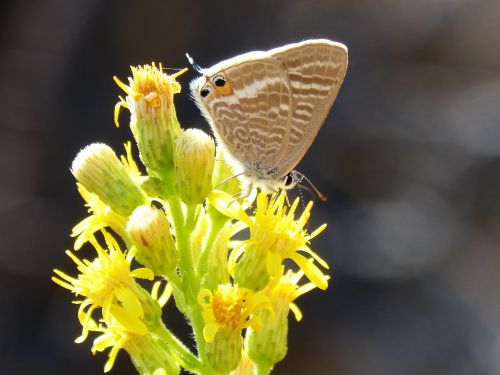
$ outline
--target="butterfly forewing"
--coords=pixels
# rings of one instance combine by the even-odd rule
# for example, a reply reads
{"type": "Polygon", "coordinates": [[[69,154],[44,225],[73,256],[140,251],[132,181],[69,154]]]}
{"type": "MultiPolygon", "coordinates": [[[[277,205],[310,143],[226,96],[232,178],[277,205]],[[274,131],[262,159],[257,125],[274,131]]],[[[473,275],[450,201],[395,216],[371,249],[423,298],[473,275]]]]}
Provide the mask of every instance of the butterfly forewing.
{"type": "Polygon", "coordinates": [[[212,75],[222,74],[225,78],[228,86],[223,92],[215,91],[206,102],[207,109],[213,120],[214,131],[229,151],[245,168],[264,171],[275,166],[279,163],[283,142],[287,135],[290,121],[292,100],[291,91],[286,74],[279,63],[271,58],[262,58],[255,60],[232,63],[216,72],[212,75]]]}
{"type": "Polygon", "coordinates": [[[279,60],[287,74],[288,81],[291,88],[293,99],[291,122],[289,126],[289,136],[285,148],[284,157],[280,163],[280,174],[284,175],[294,168],[302,158],[314,140],[326,117],[337,95],[346,72],[347,64],[347,50],[343,45],[325,40],[314,40],[289,45],[269,51],[270,55],[279,60]]]}

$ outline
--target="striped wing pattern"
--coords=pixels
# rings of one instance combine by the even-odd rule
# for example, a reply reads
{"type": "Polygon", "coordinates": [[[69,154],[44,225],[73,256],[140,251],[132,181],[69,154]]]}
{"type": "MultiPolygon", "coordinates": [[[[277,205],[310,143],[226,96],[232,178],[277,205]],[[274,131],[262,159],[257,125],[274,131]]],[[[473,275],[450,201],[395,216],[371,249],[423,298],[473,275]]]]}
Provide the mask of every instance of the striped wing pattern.
{"type": "Polygon", "coordinates": [[[337,95],[345,75],[347,66],[347,51],[344,46],[328,41],[311,41],[286,46],[269,51],[270,55],[279,60],[287,74],[293,97],[293,107],[287,142],[284,156],[279,165],[279,174],[284,175],[294,168],[300,161],[311,145],[323,123],[337,95]]]}
{"type": "Polygon", "coordinates": [[[215,93],[207,102],[207,107],[212,117],[217,135],[236,159],[248,169],[265,174],[265,170],[276,166],[279,161],[276,157],[282,148],[283,140],[287,134],[291,108],[291,93],[286,76],[281,67],[273,58],[250,61],[245,61],[228,67],[220,71],[231,86],[231,94],[221,94],[215,93]]]}
{"type": "Polygon", "coordinates": [[[326,40],[310,40],[299,43],[291,44],[265,52],[255,51],[226,60],[206,70],[203,77],[194,82],[193,95],[210,123],[218,140],[245,170],[245,177],[255,183],[259,182],[267,187],[282,186],[276,183],[298,164],[313,142],[327,115],[338,93],[347,69],[347,50],[344,45],[326,40]],[[221,87],[215,87],[215,77],[221,73],[227,82],[221,87]],[[202,98],[199,90],[209,84],[212,89],[209,94],[202,98]]]}

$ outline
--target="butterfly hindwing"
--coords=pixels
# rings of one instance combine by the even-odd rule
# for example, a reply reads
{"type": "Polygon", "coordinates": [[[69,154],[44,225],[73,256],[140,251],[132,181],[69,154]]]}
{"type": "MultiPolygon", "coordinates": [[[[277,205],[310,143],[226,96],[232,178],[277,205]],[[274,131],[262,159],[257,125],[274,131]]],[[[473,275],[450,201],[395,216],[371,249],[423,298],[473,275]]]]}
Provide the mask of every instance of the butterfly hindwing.
{"type": "Polygon", "coordinates": [[[298,164],[314,140],[333,104],[337,95],[345,75],[347,66],[347,49],[341,44],[325,40],[311,40],[304,42],[293,44],[271,50],[269,54],[281,62],[286,72],[293,98],[293,107],[287,149],[284,153],[284,159],[280,161],[280,167],[283,171],[282,174],[286,174],[298,164]]]}

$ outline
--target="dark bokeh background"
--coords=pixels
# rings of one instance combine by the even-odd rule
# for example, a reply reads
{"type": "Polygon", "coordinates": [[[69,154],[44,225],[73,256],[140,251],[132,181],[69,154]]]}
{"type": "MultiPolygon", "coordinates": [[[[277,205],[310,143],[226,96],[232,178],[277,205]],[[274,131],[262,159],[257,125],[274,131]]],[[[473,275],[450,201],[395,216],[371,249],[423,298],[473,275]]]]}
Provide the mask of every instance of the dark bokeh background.
{"type": "MultiPolygon", "coordinates": [[[[249,50],[266,49],[309,38],[323,37],[343,42],[349,47],[350,61],[347,76],[331,115],[299,168],[329,196],[327,203],[317,203],[312,225],[327,221],[331,227],[312,246],[333,265],[333,280],[327,292],[314,292],[298,301],[306,318],[299,324],[291,322],[289,357],[276,367],[275,374],[500,374],[500,2],[483,0],[281,1],[61,1],[3,2],[0,6],[0,182],[0,374],[100,374],[106,357],[91,358],[89,342],[80,346],[71,342],[81,332],[69,293],[49,282],[52,267],[73,270],[63,251],[73,244],[68,235],[73,225],[86,215],[68,167],[78,150],[93,141],[103,141],[122,151],[122,142],[131,137],[126,126],[117,130],[113,124],[113,107],[120,91],[111,79],[114,74],[126,78],[129,65],[160,61],[171,68],[187,66],[183,53],[189,51],[201,66],[209,66],[221,60],[249,50]]],[[[185,91],[176,98],[179,117],[185,127],[207,127],[185,91]]],[[[114,374],[134,374],[126,354],[120,354],[114,374]]],[[[182,329],[182,318],[167,318],[167,323],[182,329]]],[[[191,72],[180,78],[184,88],[195,73],[191,72]]]]}

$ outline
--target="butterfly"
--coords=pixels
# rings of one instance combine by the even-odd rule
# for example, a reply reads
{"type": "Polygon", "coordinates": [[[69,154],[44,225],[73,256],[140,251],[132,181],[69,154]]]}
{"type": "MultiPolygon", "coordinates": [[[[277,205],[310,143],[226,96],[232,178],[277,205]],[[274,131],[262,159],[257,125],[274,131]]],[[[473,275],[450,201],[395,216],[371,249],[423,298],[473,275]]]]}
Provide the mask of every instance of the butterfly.
{"type": "Polygon", "coordinates": [[[231,165],[242,183],[242,192],[248,194],[255,187],[266,192],[273,192],[293,187],[305,177],[294,169],[301,160],[313,142],[335,100],[346,73],[348,58],[347,48],[343,44],[323,39],[317,39],[290,44],[267,51],[253,51],[223,61],[207,69],[196,68],[202,75],[190,83],[191,94],[202,113],[209,123],[226,159],[231,165]]]}

